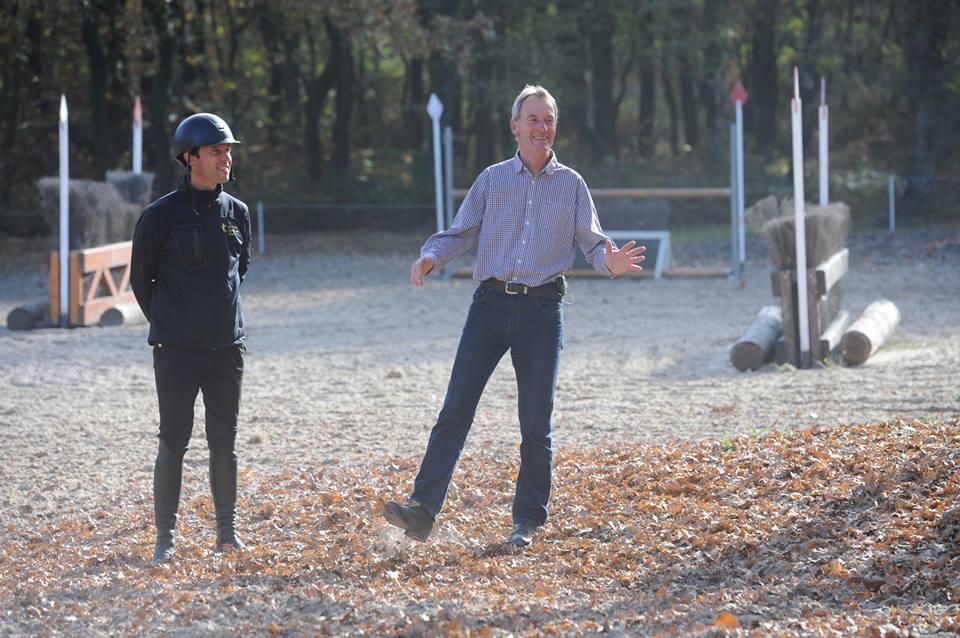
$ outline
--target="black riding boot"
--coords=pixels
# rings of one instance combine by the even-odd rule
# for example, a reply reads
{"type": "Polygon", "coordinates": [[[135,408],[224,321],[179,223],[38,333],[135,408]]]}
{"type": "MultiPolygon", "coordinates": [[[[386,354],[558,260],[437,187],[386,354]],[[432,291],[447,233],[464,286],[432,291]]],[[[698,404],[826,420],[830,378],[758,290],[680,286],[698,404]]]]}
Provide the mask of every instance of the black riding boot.
{"type": "Polygon", "coordinates": [[[234,448],[210,448],[209,469],[210,482],[216,516],[217,540],[216,547],[217,551],[222,551],[230,544],[237,549],[246,549],[245,545],[236,536],[234,526],[237,495],[237,457],[234,448]]]}
{"type": "Polygon", "coordinates": [[[174,533],[181,489],[182,475],[183,452],[176,453],[164,441],[160,440],[155,464],[154,479],[154,504],[157,538],[152,560],[154,562],[164,562],[172,557],[174,549],[174,533]]]}

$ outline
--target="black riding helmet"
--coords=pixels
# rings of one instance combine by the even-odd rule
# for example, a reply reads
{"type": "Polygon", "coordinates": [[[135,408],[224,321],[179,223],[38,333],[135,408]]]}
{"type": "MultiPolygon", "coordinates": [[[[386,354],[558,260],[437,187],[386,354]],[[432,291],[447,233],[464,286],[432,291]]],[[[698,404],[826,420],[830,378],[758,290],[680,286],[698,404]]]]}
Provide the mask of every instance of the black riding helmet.
{"type": "Polygon", "coordinates": [[[219,116],[209,113],[198,113],[185,118],[178,126],[175,132],[173,145],[175,157],[181,165],[186,165],[183,159],[183,152],[192,151],[202,146],[208,146],[220,144],[238,144],[242,142],[235,139],[227,123],[219,116]]]}

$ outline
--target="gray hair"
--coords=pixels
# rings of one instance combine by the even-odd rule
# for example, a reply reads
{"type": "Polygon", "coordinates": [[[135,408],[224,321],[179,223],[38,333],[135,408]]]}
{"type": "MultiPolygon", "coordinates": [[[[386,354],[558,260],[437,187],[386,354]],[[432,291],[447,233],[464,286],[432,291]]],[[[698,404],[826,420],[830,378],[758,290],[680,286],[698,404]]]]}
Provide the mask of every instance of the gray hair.
{"type": "Polygon", "coordinates": [[[555,98],[543,87],[539,85],[531,85],[527,84],[516,98],[512,107],[511,120],[515,121],[519,120],[523,103],[529,96],[536,96],[545,99],[548,103],[553,108],[555,116],[558,120],[558,110],[555,98]]]}

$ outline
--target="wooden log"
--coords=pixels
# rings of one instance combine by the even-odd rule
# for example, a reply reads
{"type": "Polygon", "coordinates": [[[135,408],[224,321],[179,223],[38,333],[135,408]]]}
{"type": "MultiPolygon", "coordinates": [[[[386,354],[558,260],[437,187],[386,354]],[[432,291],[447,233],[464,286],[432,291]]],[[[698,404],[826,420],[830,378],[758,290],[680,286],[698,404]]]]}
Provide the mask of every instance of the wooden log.
{"type": "Polygon", "coordinates": [[[863,313],[843,335],[841,342],[842,355],[845,363],[849,365],[861,365],[885,343],[894,332],[900,321],[900,313],[896,306],[889,300],[881,299],[870,304],[863,313]]]}
{"type": "Polygon", "coordinates": [[[140,309],[138,303],[125,303],[115,305],[104,311],[100,317],[99,324],[102,327],[126,325],[137,325],[146,323],[146,319],[140,309]]]}
{"type": "Polygon", "coordinates": [[[761,367],[772,355],[776,341],[783,331],[780,308],[776,306],[766,306],[760,310],[747,330],[738,342],[734,344],[730,354],[731,363],[740,371],[755,370],[761,367]]]}
{"type": "Polygon", "coordinates": [[[821,360],[828,357],[840,343],[844,332],[850,324],[850,313],[844,310],[839,312],[825,331],[820,335],[820,356],[821,360]]]}
{"type": "Polygon", "coordinates": [[[47,320],[49,316],[49,303],[46,301],[41,301],[14,308],[7,316],[7,327],[11,330],[30,330],[47,320]]]}

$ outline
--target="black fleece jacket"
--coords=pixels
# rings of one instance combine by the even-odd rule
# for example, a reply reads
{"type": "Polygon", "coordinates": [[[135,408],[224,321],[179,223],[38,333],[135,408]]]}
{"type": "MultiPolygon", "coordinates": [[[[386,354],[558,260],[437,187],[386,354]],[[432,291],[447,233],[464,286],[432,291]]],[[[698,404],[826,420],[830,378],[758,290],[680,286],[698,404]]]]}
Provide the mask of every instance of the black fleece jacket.
{"type": "Polygon", "coordinates": [[[216,350],[241,344],[244,339],[244,319],[238,290],[250,263],[251,230],[248,206],[219,187],[214,191],[199,191],[190,187],[184,176],[176,190],[153,202],[141,214],[134,231],[131,262],[131,286],[141,309],[150,322],[149,344],[168,343],[203,350],[216,350]]]}

